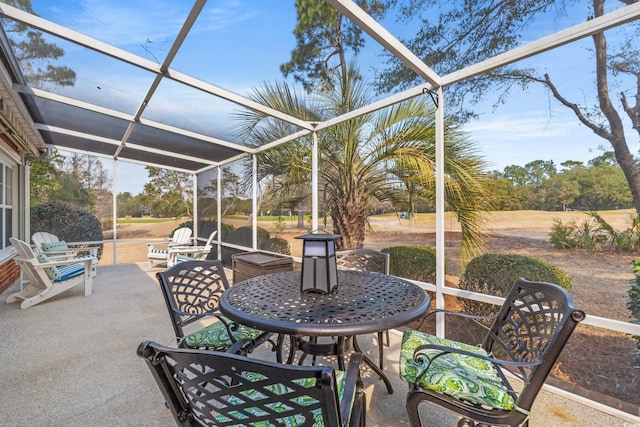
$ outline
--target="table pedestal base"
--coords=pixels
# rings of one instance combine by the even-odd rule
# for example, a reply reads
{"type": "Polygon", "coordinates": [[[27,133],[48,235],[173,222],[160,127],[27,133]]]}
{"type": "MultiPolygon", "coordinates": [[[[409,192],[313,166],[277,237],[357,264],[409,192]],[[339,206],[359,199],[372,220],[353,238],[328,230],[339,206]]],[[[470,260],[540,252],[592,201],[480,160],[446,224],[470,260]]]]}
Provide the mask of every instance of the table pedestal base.
{"type": "MultiPolygon", "coordinates": [[[[316,356],[337,356],[338,369],[345,370],[344,356],[350,345],[355,351],[363,354],[363,360],[384,382],[389,394],[393,394],[393,389],[390,381],[380,367],[368,358],[361,349],[355,336],[343,337],[339,337],[334,341],[327,343],[319,343],[316,337],[309,337],[289,336],[290,346],[286,364],[294,364],[297,351],[302,351],[298,364],[302,365],[307,355],[314,356],[314,362],[316,356]]],[[[285,336],[279,335],[276,349],[278,362],[282,363],[282,356],[284,348],[284,342],[285,336]]]]}

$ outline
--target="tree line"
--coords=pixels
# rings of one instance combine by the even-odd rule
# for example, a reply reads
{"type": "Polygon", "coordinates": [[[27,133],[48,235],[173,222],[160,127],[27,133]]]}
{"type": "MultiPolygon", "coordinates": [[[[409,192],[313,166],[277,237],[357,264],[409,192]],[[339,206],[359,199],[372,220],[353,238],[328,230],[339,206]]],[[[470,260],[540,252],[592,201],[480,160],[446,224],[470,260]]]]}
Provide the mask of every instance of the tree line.
{"type": "MultiPolygon", "coordinates": [[[[34,206],[43,203],[58,201],[69,202],[93,212],[102,221],[111,219],[113,214],[113,206],[111,186],[112,182],[109,172],[96,156],[81,154],[64,155],[56,150],[50,150],[48,156],[30,159],[30,204],[34,206]]],[[[138,216],[171,217],[192,216],[192,178],[190,174],[146,166],[149,180],[140,194],[133,195],[129,192],[120,193],[116,196],[118,216],[138,216]]]]}
{"type": "Polygon", "coordinates": [[[606,152],[584,164],[577,161],[567,161],[560,164],[562,169],[558,170],[553,160],[535,160],[522,166],[512,165],[505,167],[502,172],[494,171],[490,174],[492,178],[491,184],[495,210],[576,210],[585,211],[627,209],[634,207],[632,195],[621,167],[617,163],[612,152],[606,152]]]}
{"type": "MultiPolygon", "coordinates": [[[[557,166],[553,160],[536,160],[523,165],[509,165],[501,171],[495,170],[488,173],[489,179],[487,183],[493,210],[577,210],[584,211],[626,209],[633,208],[633,199],[623,173],[611,152],[605,152],[585,163],[577,161],[566,161],[557,166]]],[[[109,172],[96,157],[76,154],[65,156],[54,150],[48,158],[40,158],[31,162],[31,205],[59,200],[70,202],[94,212],[102,220],[112,217],[111,181],[109,172]]],[[[175,217],[192,215],[192,182],[189,174],[148,167],[149,180],[141,193],[134,195],[129,192],[122,192],[116,196],[119,217],[175,217]]],[[[244,213],[251,210],[251,201],[247,200],[240,188],[241,177],[225,168],[225,186],[224,214],[244,213]]],[[[429,199],[417,196],[412,201],[413,209],[406,205],[386,206],[397,211],[430,212],[435,208],[429,199]]],[[[200,216],[215,217],[208,206],[215,205],[216,188],[201,188],[200,216]]]]}

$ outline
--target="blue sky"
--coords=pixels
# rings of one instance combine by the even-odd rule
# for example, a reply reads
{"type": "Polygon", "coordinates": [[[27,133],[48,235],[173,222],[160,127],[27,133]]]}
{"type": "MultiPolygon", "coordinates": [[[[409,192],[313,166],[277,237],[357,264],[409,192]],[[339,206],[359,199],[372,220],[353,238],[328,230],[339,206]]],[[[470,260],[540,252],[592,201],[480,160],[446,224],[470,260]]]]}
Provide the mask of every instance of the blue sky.
{"type": "MultiPolygon", "coordinates": [[[[292,33],[296,18],[293,1],[271,0],[209,0],[185,45],[171,67],[236,93],[245,94],[264,81],[282,80],[278,66],[287,60],[296,43],[292,33]]],[[[600,154],[598,147],[610,145],[580,124],[570,111],[561,106],[540,87],[533,86],[526,92],[515,87],[505,104],[493,109],[494,96],[488,96],[486,101],[474,108],[480,117],[464,126],[489,164],[488,169],[503,170],[505,166],[513,164],[523,165],[534,160],[554,160],[557,166],[567,160],[587,161],[600,154]]],[[[168,0],[101,0],[65,1],[32,0],[34,9],[43,17],[147,58],[162,60],[191,6],[191,2],[168,0]]],[[[595,92],[593,84],[593,64],[589,50],[591,39],[585,40],[527,60],[527,65],[539,67],[548,72],[566,96],[576,102],[592,98],[595,92]]],[[[64,45],[66,52],[65,60],[84,59],[71,67],[78,72],[77,89],[101,87],[93,96],[112,99],[128,93],[133,97],[145,92],[150,82],[150,77],[134,70],[126,73],[126,78],[116,78],[119,72],[98,58],[87,60],[87,51],[64,45]],[[95,70],[105,70],[104,76],[95,79],[95,70]]],[[[196,121],[204,126],[214,126],[234,106],[224,103],[203,107],[201,100],[183,98],[168,84],[161,88],[163,95],[157,102],[179,103],[180,109],[175,114],[176,119],[196,121]]],[[[524,39],[533,40],[584,20],[589,13],[585,7],[575,6],[567,15],[534,22],[524,39]]],[[[143,167],[119,162],[118,192],[139,193],[147,179],[143,167]]],[[[381,47],[369,39],[359,61],[362,72],[374,67],[382,69],[381,47]]],[[[412,30],[411,25],[398,25],[391,18],[383,22],[393,34],[402,37],[412,30]]],[[[628,133],[631,151],[637,153],[639,147],[637,133],[628,133]]],[[[105,161],[106,167],[111,168],[111,161],[105,161]]],[[[154,112],[151,104],[149,114],[154,112]]]]}

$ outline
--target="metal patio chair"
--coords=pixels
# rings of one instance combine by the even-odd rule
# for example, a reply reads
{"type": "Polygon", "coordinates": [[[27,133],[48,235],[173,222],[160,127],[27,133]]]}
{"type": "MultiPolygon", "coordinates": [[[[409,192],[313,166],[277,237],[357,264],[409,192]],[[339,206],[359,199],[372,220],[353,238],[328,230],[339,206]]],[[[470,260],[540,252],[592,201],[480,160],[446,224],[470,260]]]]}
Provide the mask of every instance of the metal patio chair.
{"type": "Polygon", "coordinates": [[[268,341],[272,334],[234,323],[220,313],[218,305],[221,295],[229,286],[221,261],[217,260],[209,261],[187,261],[179,263],[163,272],[158,272],[156,276],[163,294],[175,333],[178,347],[195,348],[225,351],[231,347],[244,354],[251,351],[257,346],[268,341]],[[189,333],[185,332],[185,328],[199,320],[211,321],[209,325],[189,333]]]}
{"type": "Polygon", "coordinates": [[[144,358],[177,424],[181,426],[276,426],[364,426],[366,414],[365,394],[359,372],[360,353],[352,354],[346,371],[337,371],[327,366],[294,366],[252,359],[236,354],[202,350],[167,348],[152,342],[147,341],[140,344],[137,351],[138,356],[144,358]]]}
{"type": "MultiPolygon", "coordinates": [[[[517,279],[502,307],[489,328],[477,322],[488,330],[481,345],[477,346],[438,337],[414,330],[405,330],[403,337],[400,359],[400,376],[410,384],[406,405],[412,427],[422,426],[417,406],[423,402],[430,402],[460,414],[462,418],[457,426],[518,425],[528,425],[531,407],[539,391],[562,350],[578,323],[585,318],[584,312],[574,307],[570,295],[558,285],[517,279]],[[513,387],[510,381],[514,378],[520,380],[523,387],[513,387]]],[[[479,321],[481,317],[445,311],[479,321]]]]}

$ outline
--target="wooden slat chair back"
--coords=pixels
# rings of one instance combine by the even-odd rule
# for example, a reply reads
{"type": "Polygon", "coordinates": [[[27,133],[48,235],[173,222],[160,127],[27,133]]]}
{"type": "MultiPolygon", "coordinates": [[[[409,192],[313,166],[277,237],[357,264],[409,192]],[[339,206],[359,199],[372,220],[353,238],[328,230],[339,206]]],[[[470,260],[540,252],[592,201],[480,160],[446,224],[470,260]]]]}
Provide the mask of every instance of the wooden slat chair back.
{"type": "Polygon", "coordinates": [[[78,285],[84,284],[85,296],[91,295],[92,289],[92,277],[90,273],[95,257],[88,256],[78,259],[50,260],[43,254],[35,254],[29,244],[16,238],[10,238],[12,245],[18,253],[16,260],[27,277],[29,284],[22,290],[9,296],[5,302],[10,303],[21,301],[21,308],[26,308],[44,301],[78,285]]]}
{"type": "Polygon", "coordinates": [[[167,348],[146,340],[138,346],[137,355],[144,359],[163,395],[165,401],[179,426],[193,425],[208,426],[325,426],[329,427],[364,426],[366,414],[365,395],[359,375],[359,364],[363,356],[359,352],[352,355],[346,372],[337,373],[329,366],[295,366],[249,358],[234,354],[203,350],[167,348]]]}
{"type": "Polygon", "coordinates": [[[75,243],[70,243],[60,239],[56,235],[46,232],[35,232],[31,238],[37,253],[41,253],[46,255],[49,260],[61,260],[82,258],[88,256],[94,257],[90,273],[93,278],[97,275],[98,254],[98,247],[94,247],[80,246],[75,243]]]}
{"type": "Polygon", "coordinates": [[[205,260],[213,247],[213,241],[218,231],[214,231],[210,235],[204,246],[188,246],[174,245],[169,248],[167,266],[170,267],[180,262],[199,260],[205,260]]]}
{"type": "Polygon", "coordinates": [[[148,253],[149,267],[152,268],[159,264],[167,264],[169,257],[169,249],[174,246],[184,246],[192,244],[192,229],[188,227],[182,227],[176,230],[175,230],[168,243],[151,243],[147,244],[148,248],[148,253]]]}

